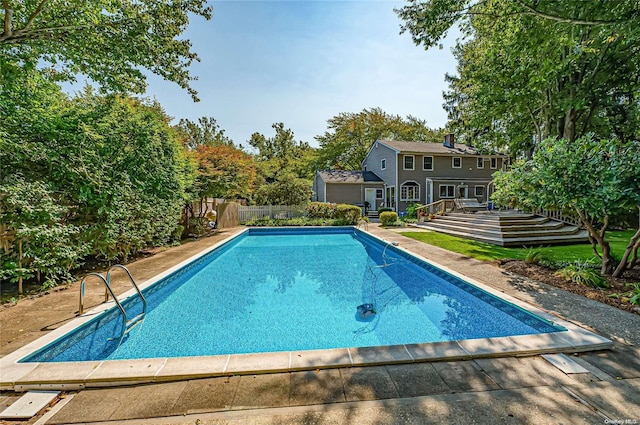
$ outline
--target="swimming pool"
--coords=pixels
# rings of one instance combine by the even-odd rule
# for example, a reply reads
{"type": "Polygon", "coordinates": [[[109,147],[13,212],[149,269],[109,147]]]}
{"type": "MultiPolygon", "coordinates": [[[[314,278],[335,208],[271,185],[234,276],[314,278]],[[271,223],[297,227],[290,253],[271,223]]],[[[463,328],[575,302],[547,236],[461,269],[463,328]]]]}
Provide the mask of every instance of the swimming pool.
{"type": "MultiPolygon", "coordinates": [[[[121,323],[119,313],[115,308],[105,312],[76,330],[26,357],[20,362],[63,362],[218,355],[359,347],[387,346],[563,332],[567,330],[499,298],[392,245],[354,228],[251,229],[143,290],[149,304],[145,321],[118,346],[118,336],[121,323]],[[363,315],[362,306],[369,306],[363,315]]],[[[135,314],[139,306],[137,298],[133,297],[122,303],[135,314]]]]}

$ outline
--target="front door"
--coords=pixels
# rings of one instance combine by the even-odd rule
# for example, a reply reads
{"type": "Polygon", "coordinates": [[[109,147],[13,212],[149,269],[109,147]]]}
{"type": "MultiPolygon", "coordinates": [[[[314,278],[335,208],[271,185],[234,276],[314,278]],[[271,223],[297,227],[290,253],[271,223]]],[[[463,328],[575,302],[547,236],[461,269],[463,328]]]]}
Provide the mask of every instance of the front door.
{"type": "Polygon", "coordinates": [[[376,205],[376,189],[374,188],[365,188],[365,202],[369,204],[367,210],[376,210],[377,206],[376,205]]]}

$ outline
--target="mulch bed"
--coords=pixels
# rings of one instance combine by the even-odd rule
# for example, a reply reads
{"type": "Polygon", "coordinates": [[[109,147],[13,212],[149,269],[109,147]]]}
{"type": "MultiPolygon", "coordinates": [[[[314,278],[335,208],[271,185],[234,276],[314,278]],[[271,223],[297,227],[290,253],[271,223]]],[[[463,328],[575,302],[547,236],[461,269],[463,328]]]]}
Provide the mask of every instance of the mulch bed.
{"type": "Polygon", "coordinates": [[[620,296],[616,297],[615,294],[626,293],[632,288],[625,286],[630,283],[640,283],[640,269],[636,268],[626,272],[622,278],[607,277],[610,288],[593,288],[580,284],[569,281],[561,277],[555,275],[555,270],[551,269],[535,264],[530,264],[523,261],[512,260],[508,260],[501,264],[502,268],[512,273],[527,277],[533,280],[539,281],[585,297],[635,314],[640,315],[640,305],[634,305],[624,298],[620,296]]]}

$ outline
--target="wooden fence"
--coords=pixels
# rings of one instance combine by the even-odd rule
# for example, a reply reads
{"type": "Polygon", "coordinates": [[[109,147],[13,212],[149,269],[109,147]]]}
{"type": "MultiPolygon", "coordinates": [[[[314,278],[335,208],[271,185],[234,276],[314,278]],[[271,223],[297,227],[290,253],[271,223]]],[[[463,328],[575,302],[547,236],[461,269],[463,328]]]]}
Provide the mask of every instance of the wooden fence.
{"type": "Polygon", "coordinates": [[[286,219],[290,218],[301,217],[305,215],[306,211],[304,207],[296,206],[284,206],[266,205],[264,206],[239,206],[239,220],[241,223],[249,220],[262,218],[277,219],[286,219]]]}

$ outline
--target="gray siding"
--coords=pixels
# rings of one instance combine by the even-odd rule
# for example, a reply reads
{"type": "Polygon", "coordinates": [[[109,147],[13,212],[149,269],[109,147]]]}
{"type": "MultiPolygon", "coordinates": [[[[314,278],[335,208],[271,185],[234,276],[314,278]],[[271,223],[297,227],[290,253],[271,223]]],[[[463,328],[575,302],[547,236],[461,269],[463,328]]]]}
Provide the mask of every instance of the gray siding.
{"type": "Polygon", "coordinates": [[[333,203],[342,203],[356,205],[364,205],[364,193],[362,184],[358,183],[351,184],[339,183],[327,183],[326,188],[327,197],[325,201],[333,203]]]}
{"type": "MultiPolygon", "coordinates": [[[[363,162],[363,170],[366,166],[366,170],[373,172],[384,181],[386,186],[397,186],[396,181],[396,173],[398,165],[396,155],[396,151],[384,145],[376,143],[374,145],[363,162]],[[386,170],[381,170],[381,163],[382,159],[386,159],[386,170]]],[[[386,202],[386,193],[383,192],[384,199],[386,202]]],[[[396,201],[398,198],[397,194],[398,192],[396,187],[396,201]]]]}
{"type": "Polygon", "coordinates": [[[324,182],[318,173],[317,172],[314,178],[313,188],[315,196],[314,201],[317,201],[324,202],[325,198],[325,184],[324,182]]]}
{"type": "Polygon", "coordinates": [[[461,156],[461,168],[452,168],[452,156],[425,155],[433,157],[433,171],[423,171],[423,155],[415,154],[414,170],[404,170],[404,154],[399,154],[398,159],[398,186],[396,190],[398,201],[398,211],[405,211],[409,204],[414,202],[427,203],[427,190],[426,179],[430,178],[433,182],[433,203],[444,198],[440,198],[440,185],[453,185],[455,190],[459,185],[467,185],[467,197],[475,198],[482,202],[487,202],[487,185],[492,181],[492,176],[502,165],[502,157],[497,160],[497,169],[491,169],[489,157],[483,162],[484,168],[480,169],[477,166],[477,156],[461,156]],[[414,181],[420,185],[420,201],[401,201],[401,185],[408,181],[414,181]],[[475,197],[475,186],[484,186],[484,195],[475,197]]]}

